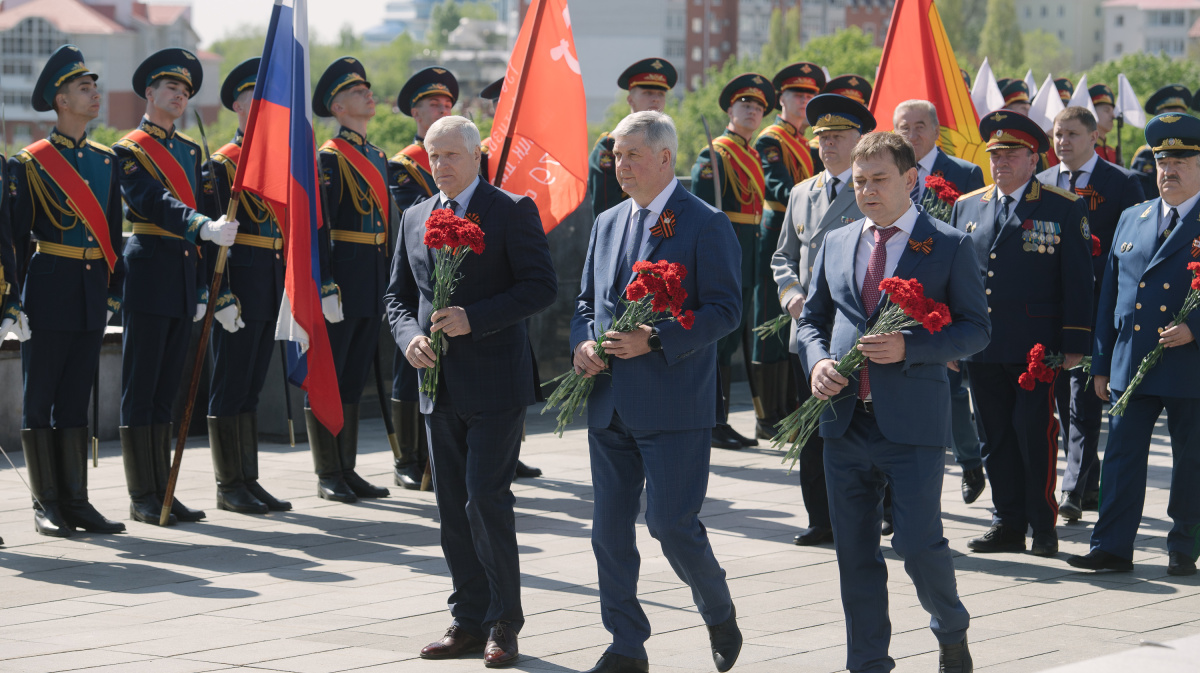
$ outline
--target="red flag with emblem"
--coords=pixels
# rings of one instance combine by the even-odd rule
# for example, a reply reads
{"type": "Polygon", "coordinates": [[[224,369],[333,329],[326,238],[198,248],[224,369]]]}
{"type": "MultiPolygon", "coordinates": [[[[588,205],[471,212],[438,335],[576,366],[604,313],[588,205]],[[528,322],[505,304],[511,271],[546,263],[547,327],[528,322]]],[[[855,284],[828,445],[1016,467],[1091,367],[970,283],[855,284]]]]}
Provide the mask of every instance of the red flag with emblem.
{"type": "Polygon", "coordinates": [[[490,148],[497,153],[500,175],[488,175],[492,183],[508,191],[533,198],[539,210],[545,232],[549,232],[580,205],[585,197],[588,162],[586,104],[583,83],[574,45],[567,0],[532,0],[508,65],[490,137],[490,148]]]}

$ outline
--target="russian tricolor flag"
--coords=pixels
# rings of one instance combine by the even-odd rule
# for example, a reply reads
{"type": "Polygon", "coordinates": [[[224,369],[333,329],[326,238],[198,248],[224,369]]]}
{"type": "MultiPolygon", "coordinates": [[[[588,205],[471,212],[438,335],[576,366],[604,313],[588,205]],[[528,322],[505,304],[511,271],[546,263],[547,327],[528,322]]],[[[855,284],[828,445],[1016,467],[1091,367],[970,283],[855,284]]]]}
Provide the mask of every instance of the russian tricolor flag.
{"type": "Polygon", "coordinates": [[[275,0],[233,190],[247,190],[275,204],[281,213],[287,265],[284,297],[277,324],[276,339],[287,342],[288,379],[308,393],[310,406],[318,420],[333,434],[339,433],[343,424],[341,400],[319,296],[320,272],[317,231],[322,222],[318,194],[316,151],[310,102],[309,52],[307,18],[307,0],[275,0]]]}

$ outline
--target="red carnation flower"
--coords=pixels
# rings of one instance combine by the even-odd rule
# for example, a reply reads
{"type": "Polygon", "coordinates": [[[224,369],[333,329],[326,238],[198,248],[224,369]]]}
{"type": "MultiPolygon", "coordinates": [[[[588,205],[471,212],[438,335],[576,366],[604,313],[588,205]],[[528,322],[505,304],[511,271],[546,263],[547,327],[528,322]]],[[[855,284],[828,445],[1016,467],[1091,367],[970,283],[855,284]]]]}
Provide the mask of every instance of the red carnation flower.
{"type": "Polygon", "coordinates": [[[1102,252],[1102,247],[1100,239],[1097,236],[1093,235],[1091,236],[1092,248],[1092,257],[1099,257],[1102,252]]]}
{"type": "Polygon", "coordinates": [[[1018,383],[1021,388],[1027,391],[1032,391],[1036,386],[1037,381],[1027,372],[1019,374],[1018,383]]]}
{"type": "Polygon", "coordinates": [[[691,310],[687,310],[677,318],[679,323],[685,329],[690,330],[694,323],[694,312],[691,310]]]}

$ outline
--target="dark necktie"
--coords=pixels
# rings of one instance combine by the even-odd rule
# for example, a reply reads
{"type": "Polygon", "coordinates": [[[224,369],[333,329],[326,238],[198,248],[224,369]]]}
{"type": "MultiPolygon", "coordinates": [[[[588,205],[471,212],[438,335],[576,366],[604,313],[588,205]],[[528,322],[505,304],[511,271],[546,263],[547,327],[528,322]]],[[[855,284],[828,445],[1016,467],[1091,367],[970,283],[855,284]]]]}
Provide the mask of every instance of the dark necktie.
{"type": "Polygon", "coordinates": [[[910,199],[915,205],[920,203],[922,188],[924,181],[921,176],[924,172],[922,167],[918,165],[918,179],[912,190],[910,192],[910,199]]]}
{"type": "Polygon", "coordinates": [[[1009,217],[1009,207],[1013,200],[1012,196],[1004,195],[1001,199],[1001,208],[997,211],[996,228],[998,229],[1002,227],[1009,217]]]}
{"type": "Polygon", "coordinates": [[[1075,171],[1069,171],[1069,191],[1073,193],[1076,191],[1076,185],[1079,178],[1083,173],[1082,169],[1075,171]]]}
{"type": "Polygon", "coordinates": [[[645,219],[651,210],[643,208],[638,211],[636,218],[631,218],[631,224],[626,233],[623,258],[624,264],[620,278],[629,278],[632,274],[632,267],[638,256],[645,219]]]}
{"type": "Polygon", "coordinates": [[[446,207],[451,210],[453,214],[457,215],[458,205],[456,201],[452,199],[448,199],[446,203],[446,207]]]}
{"type": "Polygon", "coordinates": [[[1157,240],[1156,250],[1165,242],[1178,223],[1178,213],[1176,208],[1171,208],[1169,212],[1170,214],[1167,226],[1157,240]]]}
{"type": "Polygon", "coordinates": [[[830,183],[830,200],[831,202],[836,199],[838,191],[837,187],[840,181],[838,177],[833,177],[830,183]]]}
{"type": "MultiPolygon", "coordinates": [[[[901,231],[898,227],[894,226],[883,229],[876,226],[872,228],[875,242],[861,290],[861,297],[868,316],[872,315],[879,302],[881,293],[879,287],[880,282],[884,279],[887,262],[886,242],[893,236],[901,231]]],[[[859,398],[864,400],[868,397],[870,390],[868,367],[864,366],[860,373],[860,381],[858,393],[859,398]]]]}

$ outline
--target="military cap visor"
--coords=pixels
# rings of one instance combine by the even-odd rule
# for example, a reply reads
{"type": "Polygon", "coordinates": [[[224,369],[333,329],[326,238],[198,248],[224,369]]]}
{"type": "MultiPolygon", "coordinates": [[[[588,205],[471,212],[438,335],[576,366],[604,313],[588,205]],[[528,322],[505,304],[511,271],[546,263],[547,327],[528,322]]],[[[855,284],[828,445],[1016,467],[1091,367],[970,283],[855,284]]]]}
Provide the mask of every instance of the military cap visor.
{"type": "Polygon", "coordinates": [[[1200,119],[1189,114],[1177,113],[1169,113],[1156,116],[1147,123],[1146,130],[1147,143],[1151,148],[1156,159],[1171,158],[1185,158],[1200,155],[1200,119]]]}
{"type": "Polygon", "coordinates": [[[201,88],[203,77],[203,70],[197,57],[189,51],[181,48],[168,48],[159,51],[144,60],[135,71],[132,79],[133,89],[138,96],[145,98],[145,89],[151,86],[161,79],[175,79],[189,88],[189,96],[194,96],[201,88]]]}
{"type": "Polygon", "coordinates": [[[648,58],[636,62],[624,70],[618,78],[617,82],[619,89],[630,90],[634,87],[638,87],[668,90],[674,88],[678,78],[677,70],[670,62],[662,58],[648,58]]]}
{"type": "Polygon", "coordinates": [[[415,73],[405,84],[397,98],[397,108],[407,116],[412,116],[412,107],[421,100],[433,96],[445,96],[450,99],[452,105],[457,102],[459,94],[459,86],[456,78],[448,69],[438,66],[431,66],[415,73]]]}
{"type": "Polygon", "coordinates": [[[360,84],[370,88],[370,83],[366,78],[365,68],[357,58],[347,56],[338,59],[328,66],[322,75],[314,89],[312,101],[312,109],[314,114],[320,117],[329,117],[333,116],[330,106],[334,97],[340,92],[360,84]]]}
{"type": "Polygon", "coordinates": [[[258,72],[261,58],[255,57],[238,64],[226,77],[221,87],[221,101],[224,107],[232,111],[233,104],[242,93],[255,87],[258,72]]]}
{"type": "Polygon", "coordinates": [[[824,73],[816,64],[808,62],[799,62],[787,66],[778,72],[772,80],[773,85],[779,94],[789,90],[794,90],[818,95],[827,82],[824,73]]]}
{"type": "Polygon", "coordinates": [[[985,116],[979,126],[980,134],[987,142],[986,150],[989,152],[1001,149],[1010,149],[1025,148],[1036,154],[1047,152],[1050,146],[1048,137],[1038,124],[1024,115],[1008,110],[993,112],[985,116]]]}
{"type": "Polygon", "coordinates": [[[764,76],[756,73],[747,73],[736,77],[726,84],[720,95],[719,102],[722,110],[728,112],[733,103],[739,101],[752,101],[761,104],[764,109],[764,113],[773,109],[777,102],[774,88],[764,76]]]}
{"type": "Polygon", "coordinates": [[[35,111],[44,112],[52,110],[54,99],[60,87],[84,76],[90,76],[95,82],[99,76],[88,68],[79,49],[73,45],[64,45],[53,54],[44,66],[35,86],[31,104],[35,111]]]}
{"type": "Polygon", "coordinates": [[[867,108],[854,99],[838,94],[827,93],[816,96],[806,105],[806,117],[815,135],[828,131],[855,130],[864,134],[873,131],[876,126],[876,120],[867,108]]]}
{"type": "Polygon", "coordinates": [[[872,85],[864,78],[858,75],[848,74],[830,79],[820,93],[825,94],[837,94],[851,99],[863,105],[867,104],[872,94],[872,85]]]}
{"type": "Polygon", "coordinates": [[[498,101],[502,91],[504,82],[504,78],[500,78],[487,86],[479,93],[479,98],[495,102],[498,101]]]}
{"type": "Polygon", "coordinates": [[[1144,108],[1148,114],[1157,115],[1175,109],[1185,113],[1192,105],[1194,97],[1188,88],[1180,84],[1172,84],[1159,89],[1147,99],[1144,108]]]}

